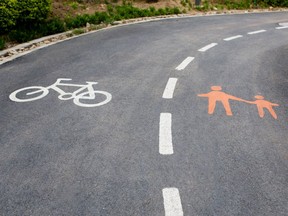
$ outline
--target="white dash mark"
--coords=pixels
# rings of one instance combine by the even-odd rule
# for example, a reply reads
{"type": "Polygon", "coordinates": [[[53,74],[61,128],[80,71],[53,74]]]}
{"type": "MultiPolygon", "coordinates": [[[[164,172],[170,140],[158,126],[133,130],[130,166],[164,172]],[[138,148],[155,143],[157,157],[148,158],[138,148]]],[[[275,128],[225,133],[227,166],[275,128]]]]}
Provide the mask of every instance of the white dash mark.
{"type": "Polygon", "coordinates": [[[283,26],[279,27],[276,27],[277,30],[284,29],[288,28],[288,26],[283,26]]]}
{"type": "Polygon", "coordinates": [[[161,113],[160,117],[159,132],[159,153],[163,155],[170,155],[174,153],[173,149],[172,136],[172,129],[171,131],[172,123],[172,117],[171,113],[161,113]]]}
{"type": "Polygon", "coordinates": [[[236,35],[238,36],[234,36],[223,39],[225,41],[229,41],[237,39],[243,37],[242,35],[236,35]]]}
{"type": "Polygon", "coordinates": [[[165,90],[164,90],[162,98],[167,99],[172,99],[173,97],[173,95],[177,81],[179,79],[175,78],[169,78],[168,82],[167,82],[165,90]]]}
{"type": "Polygon", "coordinates": [[[187,67],[188,64],[194,60],[194,57],[187,57],[177,68],[176,66],[176,70],[180,70],[178,71],[183,70],[187,67]]]}
{"type": "Polygon", "coordinates": [[[251,35],[256,34],[262,33],[267,31],[265,30],[257,30],[259,31],[248,32],[247,34],[251,35]]]}
{"type": "Polygon", "coordinates": [[[216,43],[212,43],[208,45],[198,50],[198,51],[203,52],[204,52],[212,48],[213,47],[219,45],[216,43]]]}
{"type": "Polygon", "coordinates": [[[163,195],[164,203],[165,216],[183,216],[183,212],[179,190],[176,188],[164,188],[162,191],[163,195]]]}

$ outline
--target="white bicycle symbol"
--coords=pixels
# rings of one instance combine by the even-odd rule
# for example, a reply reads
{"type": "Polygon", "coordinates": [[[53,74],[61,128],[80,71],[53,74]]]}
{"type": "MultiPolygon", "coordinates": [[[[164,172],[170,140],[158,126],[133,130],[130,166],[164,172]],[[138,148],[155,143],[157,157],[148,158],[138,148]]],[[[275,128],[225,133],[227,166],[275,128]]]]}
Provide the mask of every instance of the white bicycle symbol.
{"type": "Polygon", "coordinates": [[[103,91],[95,91],[92,85],[97,84],[97,82],[86,82],[86,85],[75,84],[61,83],[61,81],[70,81],[73,79],[63,78],[59,78],[55,83],[50,86],[46,87],[38,86],[32,86],[19,89],[10,94],[9,98],[13,101],[18,102],[28,102],[40,99],[44,97],[49,94],[49,89],[52,89],[56,91],[60,94],[58,97],[61,100],[68,100],[73,99],[74,104],[83,107],[94,107],[101,106],[111,101],[112,97],[110,93],[103,91]],[[92,100],[96,98],[95,95],[100,94],[105,96],[105,100],[101,102],[94,104],[80,102],[80,100],[92,100]],[[79,89],[73,92],[66,92],[58,86],[69,87],[79,87],[79,89]],[[20,98],[21,94],[27,96],[33,96],[29,98],[20,98]]]}

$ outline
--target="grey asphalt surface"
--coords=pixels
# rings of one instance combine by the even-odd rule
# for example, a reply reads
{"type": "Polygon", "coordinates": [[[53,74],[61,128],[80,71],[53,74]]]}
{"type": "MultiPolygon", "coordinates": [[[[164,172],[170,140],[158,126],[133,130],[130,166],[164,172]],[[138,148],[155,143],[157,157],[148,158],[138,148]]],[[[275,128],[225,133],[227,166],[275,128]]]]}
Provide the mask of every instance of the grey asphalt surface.
{"type": "Polygon", "coordinates": [[[128,216],[165,215],[162,194],[162,188],[173,187],[179,188],[184,216],[203,215],[278,215],[288,215],[288,74],[288,29],[276,30],[277,24],[288,20],[288,12],[272,13],[198,17],[181,19],[173,19],[125,26],[102,31],[67,41],[36,51],[0,66],[0,215],[99,215],[128,216]],[[76,106],[72,100],[63,101],[58,99],[58,93],[52,90],[44,99],[25,103],[17,103],[10,100],[9,95],[15,90],[30,86],[50,86],[59,78],[72,78],[72,83],[83,84],[87,81],[97,81],[95,89],[110,92],[113,98],[109,103],[100,107],[88,108],[76,106]],[[212,85],[221,85],[224,92],[251,101],[255,95],[262,94],[267,100],[281,105],[275,109],[279,119],[273,119],[266,110],[265,118],[259,118],[255,105],[231,101],[233,116],[226,116],[222,105],[217,103],[214,115],[207,114],[207,98],[198,98],[196,94],[207,93],[212,85]],[[159,115],[164,112],[172,113],[173,155],[159,155],[159,115]],[[179,78],[172,100],[161,99],[169,77],[179,78]],[[189,55],[196,58],[182,71],[175,71],[176,67],[189,55]],[[205,53],[197,52],[199,48],[214,42],[219,44],[205,53]],[[240,34],[244,37],[227,42],[222,39],[240,34]],[[252,35],[246,33],[262,29],[268,32],[252,35]]]}

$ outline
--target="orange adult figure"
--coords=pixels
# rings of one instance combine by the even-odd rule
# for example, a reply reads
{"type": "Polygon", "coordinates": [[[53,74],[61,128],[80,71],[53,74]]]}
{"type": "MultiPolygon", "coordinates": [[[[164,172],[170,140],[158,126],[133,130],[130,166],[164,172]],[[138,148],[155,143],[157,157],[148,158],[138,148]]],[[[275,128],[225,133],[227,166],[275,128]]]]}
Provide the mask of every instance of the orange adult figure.
{"type": "Polygon", "coordinates": [[[264,112],[264,108],[266,108],[270,113],[274,119],[277,119],[277,115],[274,110],[273,107],[274,106],[279,106],[279,104],[272,103],[268,101],[264,100],[264,97],[260,95],[256,95],[255,98],[258,99],[252,102],[246,101],[248,103],[252,104],[256,104],[258,109],[259,116],[262,118],[263,118],[265,114],[264,112]]]}
{"type": "Polygon", "coordinates": [[[213,114],[216,106],[216,102],[218,101],[222,103],[226,112],[226,115],[231,116],[233,115],[231,110],[229,100],[243,101],[244,102],[246,100],[241,99],[231,95],[227,94],[226,93],[221,91],[223,87],[219,86],[212,86],[211,89],[212,91],[206,94],[198,94],[199,97],[208,97],[208,114],[213,114]]]}

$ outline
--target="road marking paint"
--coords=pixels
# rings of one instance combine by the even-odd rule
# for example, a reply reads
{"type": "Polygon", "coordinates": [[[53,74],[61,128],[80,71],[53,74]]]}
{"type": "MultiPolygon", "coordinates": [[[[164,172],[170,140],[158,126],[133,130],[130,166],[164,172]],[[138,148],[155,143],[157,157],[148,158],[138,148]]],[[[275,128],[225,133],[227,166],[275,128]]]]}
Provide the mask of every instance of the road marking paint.
{"type": "Polygon", "coordinates": [[[169,78],[168,82],[167,82],[165,90],[164,90],[162,98],[167,99],[172,99],[173,97],[173,95],[177,81],[179,79],[175,78],[169,78]]]}
{"type": "Polygon", "coordinates": [[[198,94],[198,97],[207,97],[208,99],[208,114],[213,114],[216,106],[217,101],[221,102],[224,107],[227,116],[233,116],[230,105],[229,100],[233,100],[257,106],[259,117],[263,118],[265,114],[264,109],[266,109],[271,115],[274,119],[278,118],[276,113],[273,108],[278,106],[280,105],[263,99],[265,98],[261,95],[257,95],[253,97],[257,99],[254,101],[250,101],[230,95],[222,91],[222,87],[220,86],[211,86],[211,92],[204,94],[198,94]]]}
{"type": "Polygon", "coordinates": [[[10,100],[17,102],[29,102],[41,99],[47,95],[48,95],[50,89],[52,89],[59,93],[58,99],[63,100],[68,100],[73,99],[73,104],[83,107],[94,107],[101,106],[111,101],[112,95],[106,91],[102,91],[94,90],[93,84],[94,86],[98,82],[86,82],[86,84],[80,84],[64,83],[61,81],[70,81],[73,79],[67,78],[58,78],[56,82],[50,86],[45,87],[39,86],[35,86],[25,87],[17,90],[13,92],[9,95],[10,100]],[[96,94],[104,95],[105,99],[97,103],[97,100],[93,103],[89,103],[89,100],[94,100],[96,94]],[[64,87],[68,86],[73,87],[78,87],[79,89],[72,92],[66,92],[59,87],[64,87]],[[23,94],[26,93],[26,97],[23,97],[23,94]],[[22,97],[20,94],[17,93],[22,93],[22,97]],[[88,104],[87,102],[88,99],[88,104]]]}
{"type": "Polygon", "coordinates": [[[257,30],[259,31],[248,32],[247,34],[251,35],[256,34],[262,33],[267,31],[265,30],[257,30]]]}
{"type": "Polygon", "coordinates": [[[172,123],[172,117],[171,113],[161,113],[160,117],[159,132],[159,153],[163,155],[170,155],[174,153],[173,149],[172,136],[172,129],[171,131],[172,123]]]}
{"type": "Polygon", "coordinates": [[[276,27],[277,30],[281,29],[285,29],[288,28],[288,26],[282,26],[280,27],[276,27]]]}
{"type": "Polygon", "coordinates": [[[184,70],[190,62],[191,62],[196,58],[192,57],[187,57],[177,68],[176,66],[176,70],[180,70],[178,71],[183,70],[184,70]]]}
{"type": "Polygon", "coordinates": [[[219,45],[216,43],[212,43],[208,45],[198,50],[198,51],[203,52],[204,52],[212,48],[213,47],[219,45]]]}
{"type": "Polygon", "coordinates": [[[234,36],[223,39],[225,41],[229,41],[237,39],[243,37],[242,35],[236,35],[238,36],[234,36]]]}
{"type": "Polygon", "coordinates": [[[165,216],[183,216],[183,212],[182,207],[181,200],[179,192],[180,191],[176,188],[164,188],[162,191],[163,195],[164,203],[165,216]]]}
{"type": "Polygon", "coordinates": [[[279,23],[280,26],[288,26],[288,22],[284,22],[286,23],[279,23]]]}

